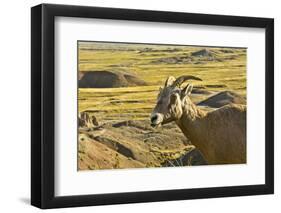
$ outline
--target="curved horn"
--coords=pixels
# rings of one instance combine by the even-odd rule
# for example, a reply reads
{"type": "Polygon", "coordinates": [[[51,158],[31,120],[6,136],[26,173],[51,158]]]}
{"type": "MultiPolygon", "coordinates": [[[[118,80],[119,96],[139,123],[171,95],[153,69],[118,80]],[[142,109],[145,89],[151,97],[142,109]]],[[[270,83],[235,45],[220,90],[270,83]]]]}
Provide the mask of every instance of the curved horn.
{"type": "Polygon", "coordinates": [[[185,76],[181,76],[177,78],[174,82],[172,86],[174,87],[179,86],[177,87],[181,86],[181,84],[188,80],[196,80],[201,81],[203,80],[195,76],[189,75],[183,75],[185,76]]]}
{"type": "Polygon", "coordinates": [[[165,87],[167,87],[173,85],[174,81],[176,80],[173,76],[169,76],[166,81],[165,83],[165,87]]]}

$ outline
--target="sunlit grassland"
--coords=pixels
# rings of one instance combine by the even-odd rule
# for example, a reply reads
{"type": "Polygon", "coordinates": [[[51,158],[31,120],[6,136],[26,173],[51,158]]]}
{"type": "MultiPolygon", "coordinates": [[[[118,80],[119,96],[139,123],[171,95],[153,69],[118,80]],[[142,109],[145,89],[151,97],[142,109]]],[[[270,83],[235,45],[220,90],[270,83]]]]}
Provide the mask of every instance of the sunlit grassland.
{"type": "Polygon", "coordinates": [[[88,110],[94,112],[99,120],[128,120],[132,119],[136,120],[140,120],[147,119],[155,102],[155,98],[157,95],[158,86],[144,86],[142,87],[113,88],[97,89],[79,89],[79,111],[88,110]]]}
{"type": "MultiPolygon", "coordinates": [[[[199,77],[204,80],[201,82],[193,81],[193,84],[214,92],[228,90],[234,91],[246,97],[246,49],[223,48],[231,51],[227,53],[221,52],[222,48],[209,48],[215,55],[216,60],[204,61],[204,63],[155,63],[159,59],[171,57],[180,57],[189,56],[193,52],[203,49],[205,47],[183,46],[147,45],[135,45],[96,43],[80,43],[79,48],[79,71],[96,71],[100,70],[123,71],[135,74],[142,79],[147,82],[149,86],[118,88],[108,88],[100,89],[96,88],[90,89],[84,89],[80,88],[78,96],[79,111],[89,110],[95,113],[98,119],[103,121],[116,120],[126,120],[133,119],[137,120],[148,119],[152,109],[155,105],[159,87],[163,85],[167,77],[171,75],[177,77],[183,75],[194,75],[199,77]],[[149,52],[145,48],[150,48],[149,52]]],[[[192,97],[195,102],[207,97],[204,95],[197,95],[192,97]]]]}

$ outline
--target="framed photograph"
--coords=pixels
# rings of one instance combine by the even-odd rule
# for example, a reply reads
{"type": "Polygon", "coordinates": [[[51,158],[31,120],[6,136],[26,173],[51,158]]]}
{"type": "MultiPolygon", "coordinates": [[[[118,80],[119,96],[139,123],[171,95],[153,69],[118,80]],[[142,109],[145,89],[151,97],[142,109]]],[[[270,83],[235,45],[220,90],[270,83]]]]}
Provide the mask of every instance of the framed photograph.
{"type": "Polygon", "coordinates": [[[32,205],[42,208],[51,208],[98,205],[145,202],[267,194],[274,192],[274,20],[269,18],[246,17],[109,8],[42,4],[31,8],[31,42],[32,57],[31,69],[32,83],[31,198],[32,205]]]}

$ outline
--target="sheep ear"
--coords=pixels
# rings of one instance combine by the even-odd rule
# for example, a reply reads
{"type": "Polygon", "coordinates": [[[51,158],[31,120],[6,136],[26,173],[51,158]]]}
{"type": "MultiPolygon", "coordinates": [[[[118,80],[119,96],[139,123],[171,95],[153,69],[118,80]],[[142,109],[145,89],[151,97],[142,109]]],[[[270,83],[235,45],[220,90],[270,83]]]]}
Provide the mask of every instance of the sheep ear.
{"type": "Polygon", "coordinates": [[[193,85],[192,84],[188,84],[182,91],[181,93],[181,97],[184,98],[185,96],[189,96],[191,94],[193,87],[193,85]]]}
{"type": "Polygon", "coordinates": [[[170,86],[173,84],[176,79],[172,76],[169,76],[166,81],[165,83],[165,87],[170,86]]]}

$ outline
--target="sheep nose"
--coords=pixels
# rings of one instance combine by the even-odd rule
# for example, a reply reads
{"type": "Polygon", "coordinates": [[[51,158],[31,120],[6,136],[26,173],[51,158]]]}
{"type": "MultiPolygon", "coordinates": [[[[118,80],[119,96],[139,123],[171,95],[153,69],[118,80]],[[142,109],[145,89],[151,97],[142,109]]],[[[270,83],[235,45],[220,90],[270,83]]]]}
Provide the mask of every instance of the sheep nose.
{"type": "Polygon", "coordinates": [[[158,117],[156,114],[152,116],[151,117],[151,123],[155,123],[153,122],[157,121],[158,117]]]}

